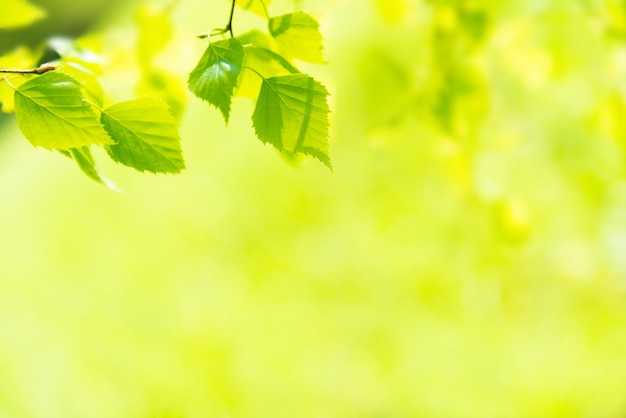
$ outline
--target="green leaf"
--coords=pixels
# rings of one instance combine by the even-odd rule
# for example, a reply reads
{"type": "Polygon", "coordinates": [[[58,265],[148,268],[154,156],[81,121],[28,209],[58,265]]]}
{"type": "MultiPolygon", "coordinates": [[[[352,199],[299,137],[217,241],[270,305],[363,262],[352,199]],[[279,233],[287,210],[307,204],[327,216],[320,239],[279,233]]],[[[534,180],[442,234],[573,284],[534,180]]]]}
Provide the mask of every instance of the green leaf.
{"type": "Polygon", "coordinates": [[[229,118],[232,96],[242,69],[244,54],[243,46],[239,40],[232,38],[231,39],[218,41],[210,44],[195,68],[190,74],[188,82],[189,89],[198,97],[209,102],[221,111],[227,124],[229,118]]]}
{"type": "Polygon", "coordinates": [[[104,99],[104,92],[99,82],[97,77],[90,69],[85,67],[78,63],[72,62],[67,62],[63,60],[57,67],[56,72],[66,74],[74,78],[80,83],[83,94],[87,100],[98,106],[102,106],[104,99]]]}
{"type": "Polygon", "coordinates": [[[45,17],[46,13],[44,10],[24,0],[3,0],[1,8],[0,19],[0,30],[16,28],[29,25],[45,17]]]}
{"type": "Polygon", "coordinates": [[[310,15],[303,12],[296,12],[270,18],[268,23],[268,27],[271,34],[282,46],[286,54],[305,61],[315,63],[324,63],[323,53],[322,36],[319,29],[319,24],[315,18],[310,15]]]}
{"type": "Polygon", "coordinates": [[[148,97],[143,97],[115,104],[103,110],[101,120],[106,130],[117,143],[107,147],[107,151],[113,160],[143,172],[148,171],[154,173],[178,173],[185,167],[180,144],[180,139],[175,120],[162,100],[148,97]]]}
{"type": "Polygon", "coordinates": [[[48,40],[48,46],[58,54],[62,58],[63,62],[71,62],[89,70],[94,74],[101,74],[101,68],[102,60],[99,55],[88,48],[81,46],[77,40],[61,37],[54,37],[48,40]]]}
{"type": "Polygon", "coordinates": [[[117,185],[102,175],[95,167],[95,161],[92,155],[89,147],[82,147],[80,148],[75,148],[68,151],[61,150],[60,152],[64,155],[74,160],[82,172],[88,177],[94,181],[105,186],[114,191],[121,192],[117,185]]]}
{"type": "Polygon", "coordinates": [[[268,17],[267,7],[270,3],[270,0],[240,0],[235,4],[241,8],[252,12],[263,17],[268,17]]]}
{"type": "Polygon", "coordinates": [[[80,147],[93,144],[110,144],[111,140],[101,125],[97,114],[89,103],[84,99],[79,82],[68,75],[55,72],[49,72],[32,79],[18,87],[14,93],[16,117],[18,125],[23,134],[34,146],[38,146],[48,149],[67,149],[80,147]]]}
{"type": "MultiPolygon", "coordinates": [[[[293,73],[301,72],[284,57],[274,51],[278,48],[278,44],[273,38],[267,34],[255,29],[237,36],[243,45],[245,50],[244,67],[252,68],[266,78],[293,73]]],[[[239,79],[235,94],[237,96],[247,97],[255,100],[258,96],[259,91],[262,83],[262,79],[252,71],[243,71],[239,79]]]]}
{"type": "Polygon", "coordinates": [[[254,113],[252,117],[255,130],[257,135],[262,142],[270,143],[280,151],[290,154],[301,153],[310,155],[318,159],[330,168],[331,167],[328,149],[328,116],[329,110],[326,98],[328,93],[325,87],[306,74],[294,74],[268,78],[263,81],[254,113]]]}

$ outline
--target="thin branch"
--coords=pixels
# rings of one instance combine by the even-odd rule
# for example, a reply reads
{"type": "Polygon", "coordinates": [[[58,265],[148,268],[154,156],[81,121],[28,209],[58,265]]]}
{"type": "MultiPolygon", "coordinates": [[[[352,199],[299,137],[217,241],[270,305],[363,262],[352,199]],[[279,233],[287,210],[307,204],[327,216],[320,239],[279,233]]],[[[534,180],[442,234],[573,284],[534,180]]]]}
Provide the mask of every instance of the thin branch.
{"type": "Polygon", "coordinates": [[[56,66],[49,64],[45,64],[35,68],[26,69],[10,68],[0,68],[0,73],[9,74],[31,74],[40,75],[50,71],[56,70],[56,66]]]}
{"type": "Polygon", "coordinates": [[[233,19],[236,0],[232,0],[231,8],[230,13],[228,24],[227,23],[226,29],[229,31],[231,38],[234,37],[232,26],[233,19]]]}

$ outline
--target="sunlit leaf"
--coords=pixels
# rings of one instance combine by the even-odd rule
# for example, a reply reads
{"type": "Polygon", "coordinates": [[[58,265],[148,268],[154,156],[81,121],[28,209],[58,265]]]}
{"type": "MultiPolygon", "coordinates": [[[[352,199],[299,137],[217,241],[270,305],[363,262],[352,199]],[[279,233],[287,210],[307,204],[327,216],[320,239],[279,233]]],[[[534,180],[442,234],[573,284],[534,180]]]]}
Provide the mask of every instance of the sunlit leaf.
{"type": "Polygon", "coordinates": [[[68,150],[58,150],[65,156],[75,161],[77,165],[84,174],[92,180],[107,187],[112,190],[117,192],[121,191],[115,183],[105,177],[97,170],[93,156],[89,147],[81,147],[68,150]]]}
{"type": "Polygon", "coordinates": [[[263,17],[267,17],[268,15],[267,10],[267,6],[269,6],[271,0],[240,0],[235,3],[241,8],[248,10],[263,17]]]}
{"type": "Polygon", "coordinates": [[[65,62],[71,62],[80,65],[95,74],[100,74],[102,61],[100,56],[88,48],[81,46],[76,40],[62,37],[53,37],[48,42],[49,47],[55,51],[65,62]]]}
{"type": "Polygon", "coordinates": [[[165,103],[157,98],[144,97],[115,104],[103,110],[101,120],[106,130],[116,143],[108,147],[107,150],[112,159],[120,163],[141,171],[148,171],[154,173],[178,173],[185,167],[180,146],[180,139],[175,119],[169,112],[165,103]]]}
{"type": "Polygon", "coordinates": [[[49,149],[67,149],[80,147],[93,144],[107,144],[112,142],[99,122],[98,116],[90,104],[84,99],[79,82],[68,75],[55,72],[49,72],[30,80],[19,87],[15,92],[15,107],[18,126],[26,138],[34,145],[49,149]]]}
{"type": "Polygon", "coordinates": [[[0,9],[0,29],[11,29],[29,25],[45,17],[46,13],[44,10],[36,6],[25,0],[3,0],[0,9]]]}
{"type": "Polygon", "coordinates": [[[280,43],[287,54],[294,57],[308,62],[317,63],[324,63],[323,55],[322,36],[319,29],[319,24],[315,18],[303,12],[296,12],[270,18],[268,24],[269,30],[273,37],[280,43]]]}
{"type": "Polygon", "coordinates": [[[330,161],[328,149],[328,117],[329,109],[326,99],[328,92],[324,86],[306,74],[295,74],[264,79],[253,116],[253,123],[257,135],[262,142],[269,143],[282,152],[291,153],[301,153],[311,155],[330,167],[330,161]]]}
{"type": "Polygon", "coordinates": [[[70,75],[80,83],[85,98],[95,105],[102,106],[104,98],[104,92],[95,74],[89,69],[75,62],[61,62],[57,67],[56,72],[70,75]]]}
{"type": "MultiPolygon", "coordinates": [[[[283,57],[271,50],[266,48],[248,44],[245,48],[244,68],[252,68],[266,78],[293,73],[299,73],[299,70],[283,57]]],[[[252,71],[243,71],[234,95],[256,99],[262,83],[261,77],[252,71]]]]}
{"type": "Polygon", "coordinates": [[[233,92],[237,84],[238,77],[242,70],[244,55],[244,50],[240,41],[235,38],[211,43],[208,47],[195,68],[189,75],[188,84],[190,90],[197,96],[213,105],[221,111],[226,122],[228,122],[233,92]]]}

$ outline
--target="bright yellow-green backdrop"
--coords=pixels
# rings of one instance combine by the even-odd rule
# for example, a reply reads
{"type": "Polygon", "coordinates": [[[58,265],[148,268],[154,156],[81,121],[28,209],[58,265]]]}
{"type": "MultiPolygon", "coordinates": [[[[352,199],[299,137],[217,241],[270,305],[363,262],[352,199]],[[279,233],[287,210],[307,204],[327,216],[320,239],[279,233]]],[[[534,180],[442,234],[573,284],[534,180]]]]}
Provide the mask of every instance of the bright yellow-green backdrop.
{"type": "MultiPolygon", "coordinates": [[[[624,160],[626,141],[626,8],[617,1],[506,1],[329,0],[295,2],[321,20],[329,63],[324,66],[302,66],[331,90],[331,151],[335,173],[309,158],[294,168],[255,138],[249,119],[254,106],[245,99],[236,99],[228,128],[215,109],[191,97],[180,126],[188,169],[179,176],[142,175],[102,162],[102,167],[126,192],[118,195],[88,180],[64,157],[30,147],[12,122],[2,127],[0,150],[0,418],[460,418],[623,417],[626,413],[626,195],[624,160]]],[[[192,35],[225,24],[229,2],[181,0],[174,13],[176,39],[160,58],[160,65],[177,73],[181,84],[206,45],[192,35]]],[[[105,86],[115,98],[133,97],[133,28],[130,17],[121,13],[104,28],[105,86]]],[[[237,10],[235,32],[264,23],[262,19],[237,10]]],[[[293,10],[294,2],[274,1],[269,8],[273,15],[293,10]]]]}

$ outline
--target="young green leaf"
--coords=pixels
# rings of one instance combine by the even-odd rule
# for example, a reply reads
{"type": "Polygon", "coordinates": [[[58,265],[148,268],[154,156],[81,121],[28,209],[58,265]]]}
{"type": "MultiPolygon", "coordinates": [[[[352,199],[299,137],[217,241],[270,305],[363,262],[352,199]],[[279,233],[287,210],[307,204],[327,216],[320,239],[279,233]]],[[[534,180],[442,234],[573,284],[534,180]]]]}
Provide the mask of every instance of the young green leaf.
{"type": "Polygon", "coordinates": [[[303,12],[296,12],[270,18],[268,24],[269,32],[282,46],[286,54],[302,60],[313,63],[324,63],[323,53],[322,36],[319,29],[319,24],[315,18],[310,15],[303,12]]]}
{"type": "Polygon", "coordinates": [[[23,134],[33,145],[49,149],[67,149],[80,147],[93,144],[110,144],[111,140],[101,125],[97,114],[89,103],[84,99],[79,82],[68,75],[55,72],[49,72],[30,80],[17,88],[14,94],[16,117],[18,125],[23,134]]]}
{"type": "Polygon", "coordinates": [[[326,98],[328,93],[325,87],[306,74],[294,74],[268,78],[263,81],[254,113],[252,118],[256,134],[262,142],[270,143],[279,150],[290,154],[301,153],[310,155],[318,159],[330,168],[330,161],[328,149],[328,116],[329,110],[326,98]]]}
{"type": "Polygon", "coordinates": [[[135,99],[115,104],[102,111],[101,120],[106,130],[116,143],[106,148],[109,154],[113,160],[143,172],[148,171],[154,173],[178,173],[185,167],[180,144],[180,139],[175,120],[162,100],[148,97],[142,97],[135,99]]]}
{"type": "Polygon", "coordinates": [[[268,17],[268,13],[267,8],[271,0],[241,0],[236,3],[240,8],[248,10],[254,13],[263,17],[268,17]]]}
{"type": "MultiPolygon", "coordinates": [[[[299,73],[299,70],[292,65],[280,55],[268,49],[250,45],[245,47],[245,54],[244,67],[254,68],[255,71],[266,77],[271,77],[293,73],[299,73]]],[[[259,75],[251,71],[244,71],[241,76],[236,90],[234,94],[241,97],[247,97],[252,99],[256,99],[262,84],[262,80],[259,75]]]]}
{"type": "MultiPolygon", "coordinates": [[[[278,47],[278,43],[269,35],[256,29],[237,35],[237,39],[244,45],[245,52],[244,63],[244,68],[252,68],[266,78],[293,73],[301,72],[284,57],[275,51],[278,47]]],[[[237,87],[234,94],[241,97],[247,97],[255,100],[258,96],[259,91],[262,83],[262,79],[252,71],[243,71],[239,79],[237,87]]]]}
{"type": "Polygon", "coordinates": [[[80,148],[75,148],[68,151],[60,151],[65,155],[74,160],[82,172],[88,177],[94,181],[103,185],[114,191],[121,192],[117,185],[102,175],[95,166],[95,161],[92,155],[89,147],[82,147],[80,148]]]}
{"type": "Polygon", "coordinates": [[[98,106],[102,106],[104,99],[104,92],[95,74],[89,69],[75,62],[60,61],[60,62],[57,66],[56,72],[66,74],[74,78],[80,83],[84,97],[90,102],[98,106]]]}
{"type": "Polygon", "coordinates": [[[221,111],[227,124],[229,118],[232,96],[242,69],[244,54],[243,46],[239,40],[233,38],[212,43],[208,47],[195,68],[189,75],[188,84],[190,90],[198,97],[210,103],[221,111]]]}
{"type": "Polygon", "coordinates": [[[63,62],[72,63],[79,65],[95,74],[101,74],[102,70],[101,65],[102,63],[102,59],[99,55],[88,48],[81,46],[77,40],[75,40],[63,37],[54,37],[48,40],[48,46],[60,56],[63,62]]]}
{"type": "Polygon", "coordinates": [[[0,16],[0,30],[11,29],[29,25],[36,21],[41,19],[46,16],[46,12],[42,9],[25,0],[3,0],[0,16]]]}

